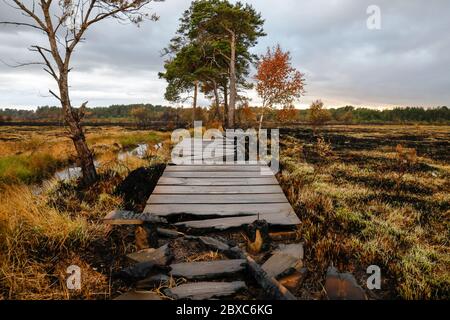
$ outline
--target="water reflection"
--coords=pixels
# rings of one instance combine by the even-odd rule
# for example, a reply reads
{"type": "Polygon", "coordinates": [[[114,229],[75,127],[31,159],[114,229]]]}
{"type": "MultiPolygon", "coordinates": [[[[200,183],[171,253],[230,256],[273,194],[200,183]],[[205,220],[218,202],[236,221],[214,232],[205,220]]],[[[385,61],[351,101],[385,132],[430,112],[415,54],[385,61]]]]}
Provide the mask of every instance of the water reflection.
{"type": "MultiPolygon", "coordinates": [[[[81,177],[82,173],[81,171],[81,167],[77,166],[71,166],[59,171],[54,174],[54,178],[60,181],[75,179],[81,177]]],[[[136,148],[130,151],[123,151],[118,153],[117,158],[118,160],[122,161],[126,160],[127,157],[132,156],[142,159],[146,157],[148,149],[148,144],[139,144],[136,148]]],[[[97,161],[93,161],[96,168],[100,168],[100,163],[97,161]]],[[[155,145],[155,149],[158,149],[163,145],[159,144],[155,145]]]]}

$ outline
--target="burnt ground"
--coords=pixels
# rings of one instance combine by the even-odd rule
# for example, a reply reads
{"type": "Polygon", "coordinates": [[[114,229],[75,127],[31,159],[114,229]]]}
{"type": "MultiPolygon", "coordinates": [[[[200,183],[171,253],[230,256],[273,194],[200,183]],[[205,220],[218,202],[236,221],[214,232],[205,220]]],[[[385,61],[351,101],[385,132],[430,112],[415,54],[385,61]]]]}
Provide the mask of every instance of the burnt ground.
{"type": "MultiPolygon", "coordinates": [[[[339,131],[332,128],[322,128],[316,131],[306,128],[280,129],[281,148],[283,148],[283,139],[289,135],[305,143],[303,152],[307,161],[315,162],[314,154],[310,152],[307,145],[315,143],[319,135],[332,145],[333,149],[343,161],[360,165],[378,165],[390,167],[394,164],[384,157],[382,161],[378,158],[365,155],[361,156],[347,155],[347,151],[354,151],[375,150],[381,147],[395,148],[399,143],[408,148],[415,148],[419,156],[423,156],[441,162],[447,163],[450,159],[450,132],[439,136],[424,134],[411,134],[405,131],[401,132],[393,132],[385,131],[381,134],[376,130],[371,128],[339,131]]],[[[93,245],[86,254],[88,260],[95,261],[92,265],[108,276],[124,267],[130,265],[124,255],[135,251],[134,240],[134,227],[122,227],[112,227],[108,237],[93,245]]],[[[115,194],[122,196],[125,201],[125,209],[142,212],[148,199],[165,167],[164,165],[150,168],[140,168],[130,173],[128,177],[116,187],[115,194]]],[[[160,238],[160,245],[169,243],[175,257],[174,262],[199,261],[224,258],[220,255],[211,256],[211,252],[197,243],[180,239],[168,239],[160,238]]],[[[323,293],[317,292],[315,282],[323,278],[323,274],[316,276],[313,269],[308,276],[302,288],[295,292],[296,296],[307,299],[314,299],[323,298],[323,293]]],[[[250,289],[235,296],[236,299],[262,299],[266,298],[260,288],[252,281],[250,276],[244,276],[250,289]]],[[[213,235],[222,237],[244,248],[246,241],[243,230],[233,230],[233,231],[217,233],[213,235]]],[[[382,181],[378,179],[357,181],[358,177],[345,177],[345,179],[354,179],[356,183],[361,183],[374,188],[392,188],[393,181],[382,181]]],[[[425,186],[402,184],[406,191],[428,194],[432,192],[425,186]]],[[[130,289],[128,285],[119,280],[112,283],[112,296],[130,289]]],[[[420,209],[428,209],[427,204],[418,198],[410,199],[386,199],[385,200],[405,201],[413,204],[420,209]]],[[[418,162],[412,170],[420,172],[433,171],[432,167],[424,163],[418,162]]],[[[270,255],[270,251],[254,257],[258,263],[263,263],[270,255]]],[[[354,274],[357,279],[365,279],[366,275],[356,269],[354,274]]],[[[389,291],[381,296],[368,295],[373,299],[382,298],[391,298],[389,291]]],[[[341,172],[335,172],[334,178],[339,180],[341,172]]]]}
{"type": "Polygon", "coordinates": [[[319,135],[333,146],[333,150],[337,152],[341,151],[356,150],[374,150],[381,147],[390,147],[395,148],[399,143],[405,147],[416,149],[418,156],[426,156],[434,160],[446,162],[450,162],[450,130],[444,133],[438,135],[425,129],[421,133],[413,134],[409,133],[407,127],[403,130],[392,130],[391,133],[388,129],[378,130],[376,126],[372,128],[368,126],[365,128],[356,127],[354,128],[350,127],[337,129],[330,127],[319,128],[315,131],[310,128],[286,128],[280,129],[280,141],[285,136],[291,136],[300,140],[308,144],[314,143],[319,135]]]}

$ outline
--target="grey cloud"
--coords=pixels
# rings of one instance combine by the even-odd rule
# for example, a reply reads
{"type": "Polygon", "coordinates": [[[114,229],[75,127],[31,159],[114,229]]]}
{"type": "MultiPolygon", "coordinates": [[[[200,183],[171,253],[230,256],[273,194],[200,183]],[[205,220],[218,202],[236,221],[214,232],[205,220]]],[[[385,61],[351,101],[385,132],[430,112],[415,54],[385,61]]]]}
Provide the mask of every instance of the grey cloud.
{"type": "MultiPolygon", "coordinates": [[[[450,10],[450,2],[443,0],[420,1],[386,0],[313,0],[253,0],[249,1],[266,19],[265,29],[268,35],[260,40],[253,52],[263,54],[267,47],[280,43],[283,48],[291,51],[294,65],[306,74],[307,94],[299,103],[306,104],[321,97],[327,105],[355,104],[368,106],[419,105],[432,106],[450,104],[449,54],[450,46],[450,20],[447,15],[450,10]],[[381,7],[382,29],[375,31],[366,29],[366,9],[371,3],[381,7]]],[[[181,14],[191,3],[187,0],[166,0],[165,2],[152,4],[150,8],[161,16],[159,22],[144,22],[139,28],[134,25],[123,25],[112,20],[95,25],[86,35],[87,40],[78,48],[73,59],[72,96],[76,103],[87,100],[96,105],[135,102],[166,103],[163,98],[165,83],[156,76],[162,70],[163,62],[160,52],[176,31],[181,14]]],[[[32,106],[56,103],[51,97],[42,97],[52,84],[48,76],[38,67],[31,67],[24,70],[12,69],[0,64],[0,107],[13,106],[32,106]]],[[[45,38],[33,30],[4,26],[0,26],[0,59],[10,62],[17,61],[29,61],[37,58],[34,54],[27,51],[27,47],[37,41],[45,42],[45,38]]],[[[17,13],[0,1],[0,21],[18,18],[17,13]]],[[[254,92],[248,92],[249,96],[255,97],[254,92]]]]}

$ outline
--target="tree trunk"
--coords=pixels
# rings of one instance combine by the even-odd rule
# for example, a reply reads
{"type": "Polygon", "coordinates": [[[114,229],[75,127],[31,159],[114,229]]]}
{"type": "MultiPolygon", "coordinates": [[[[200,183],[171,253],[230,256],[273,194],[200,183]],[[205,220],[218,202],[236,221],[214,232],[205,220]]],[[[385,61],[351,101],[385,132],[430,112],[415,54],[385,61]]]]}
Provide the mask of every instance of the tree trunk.
{"type": "Polygon", "coordinates": [[[224,94],[224,105],[223,122],[223,127],[226,128],[228,124],[228,111],[229,107],[228,102],[228,90],[227,86],[228,84],[226,83],[223,88],[224,94]]]}
{"type": "Polygon", "coordinates": [[[98,178],[94,163],[94,157],[87,144],[83,130],[80,123],[80,115],[73,110],[70,101],[67,77],[67,72],[60,72],[60,79],[58,83],[60,94],[61,103],[63,110],[65,123],[68,125],[71,138],[76,149],[82,172],[82,178],[83,184],[89,186],[96,182],[98,178]]]}
{"type": "Polygon", "coordinates": [[[260,134],[262,127],[263,120],[264,116],[264,110],[261,114],[259,124],[258,136],[260,134]]]}
{"type": "Polygon", "coordinates": [[[228,128],[234,128],[235,123],[234,121],[234,117],[236,101],[237,94],[236,81],[236,38],[235,33],[231,31],[231,40],[230,47],[231,45],[230,67],[230,101],[228,111],[228,128]]]}
{"type": "Polygon", "coordinates": [[[219,95],[218,91],[217,84],[214,80],[213,82],[214,90],[215,101],[216,109],[215,115],[214,117],[218,120],[220,120],[220,106],[219,95]]]}
{"type": "Polygon", "coordinates": [[[198,100],[198,81],[195,81],[194,84],[194,89],[193,106],[193,125],[196,120],[197,120],[196,118],[197,98],[198,100]]]}

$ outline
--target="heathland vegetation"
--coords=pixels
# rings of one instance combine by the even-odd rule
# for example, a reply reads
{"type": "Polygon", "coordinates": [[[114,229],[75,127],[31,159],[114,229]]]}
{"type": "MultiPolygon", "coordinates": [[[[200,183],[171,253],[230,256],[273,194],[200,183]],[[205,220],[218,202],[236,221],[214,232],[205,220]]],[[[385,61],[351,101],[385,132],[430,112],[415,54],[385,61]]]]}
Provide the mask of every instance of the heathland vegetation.
{"type": "MultiPolygon", "coordinates": [[[[295,295],[305,298],[322,298],[326,268],[332,264],[340,270],[352,272],[360,283],[365,283],[367,265],[376,264],[383,270],[382,290],[367,292],[371,298],[439,299],[448,298],[450,280],[448,270],[449,261],[448,215],[450,204],[449,131],[448,126],[338,125],[321,127],[292,126],[281,129],[281,172],[277,177],[285,193],[301,220],[299,234],[305,245],[305,265],[308,271],[304,284],[297,289],[295,295]]],[[[159,165],[168,161],[171,147],[169,133],[113,127],[87,127],[87,141],[98,162],[99,182],[88,188],[79,186],[76,179],[61,181],[51,177],[56,170],[76,160],[76,153],[61,127],[2,127],[0,146],[0,241],[0,297],[21,299],[80,298],[98,299],[111,298],[128,289],[126,284],[110,280],[111,274],[123,267],[123,256],[135,250],[132,232],[127,228],[111,229],[102,224],[101,218],[112,209],[123,208],[141,211],[151,189],[136,198],[133,186],[151,186],[160,172],[159,165]],[[72,263],[81,266],[84,278],[82,291],[70,292],[65,287],[65,268],[72,263]],[[142,159],[131,154],[124,158],[116,157],[122,149],[129,149],[143,143],[151,145],[162,143],[162,147],[149,148],[142,159]]],[[[233,238],[244,241],[238,231],[233,238]]]]}
{"type": "MultiPolygon", "coordinates": [[[[41,33],[51,47],[32,46],[33,50],[41,56],[46,70],[58,84],[59,92],[51,92],[61,106],[45,106],[32,110],[0,109],[0,299],[59,299],[70,298],[107,299],[129,290],[129,284],[112,278],[126,263],[124,255],[137,250],[132,227],[107,227],[101,220],[112,209],[142,211],[156,181],[170,158],[172,129],[192,126],[192,120],[203,120],[204,126],[217,128],[252,127],[280,127],[281,171],[276,177],[301,221],[297,235],[304,243],[306,272],[303,284],[296,288],[295,296],[306,298],[326,298],[323,288],[326,270],[331,264],[341,271],[353,273],[360,284],[365,283],[367,266],[378,265],[382,271],[382,290],[366,292],[372,299],[448,299],[450,290],[449,251],[450,169],[449,165],[450,111],[446,106],[431,108],[398,108],[387,110],[354,107],[328,108],[319,100],[312,103],[309,109],[302,110],[292,107],[303,94],[304,81],[302,72],[292,67],[289,53],[276,46],[260,58],[251,53],[259,37],[265,36],[262,17],[252,6],[221,0],[195,0],[184,13],[178,30],[165,50],[167,59],[159,76],[167,81],[165,97],[173,106],[143,104],[91,107],[85,103],[79,109],[70,104],[68,76],[72,54],[90,26],[108,17],[137,22],[147,17],[141,10],[150,0],[118,1],[61,1],[53,4],[61,15],[53,18],[49,1],[41,1],[28,9],[20,0],[13,1],[41,33]],[[83,285],[81,290],[69,292],[65,284],[66,267],[75,264],[82,269],[83,285]],[[78,168],[82,175],[61,181],[53,174],[69,165],[78,168]],[[265,101],[264,106],[252,106],[244,93],[256,83],[257,94],[265,101]],[[67,23],[73,12],[81,12],[85,16],[79,25],[67,23]],[[197,101],[200,90],[211,100],[210,106],[199,107],[197,101]],[[138,156],[127,152],[141,144],[146,145],[145,153],[138,156]],[[257,67],[257,76],[250,80],[250,65],[257,67]],[[43,22],[36,10],[48,17],[43,22]],[[56,31],[52,19],[59,21],[56,31]]],[[[196,253],[185,257],[185,261],[216,259],[221,254],[210,252],[201,257],[196,253]]],[[[242,244],[247,241],[239,230],[226,235],[242,244]]],[[[160,286],[176,286],[172,278],[160,286]]]]}

